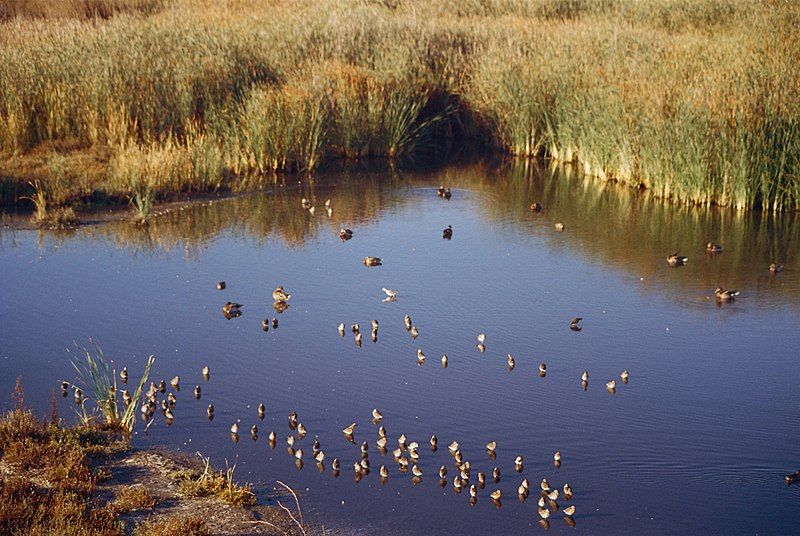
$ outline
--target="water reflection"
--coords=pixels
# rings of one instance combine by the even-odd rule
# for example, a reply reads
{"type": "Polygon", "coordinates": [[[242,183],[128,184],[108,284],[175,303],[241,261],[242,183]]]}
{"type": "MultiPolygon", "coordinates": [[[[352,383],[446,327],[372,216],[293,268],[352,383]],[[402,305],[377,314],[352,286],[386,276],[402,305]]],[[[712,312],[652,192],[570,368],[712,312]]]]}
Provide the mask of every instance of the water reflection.
{"type": "MultiPolygon", "coordinates": [[[[342,228],[372,226],[385,210],[397,211],[417,201],[417,196],[403,194],[411,188],[435,188],[442,183],[450,186],[457,201],[460,190],[472,191],[480,200],[477,216],[521,234],[544,238],[554,250],[569,250],[611,269],[629,274],[638,292],[665,295],[686,302],[703,302],[717,287],[742,289],[749,300],[763,291],[762,298],[796,306],[800,282],[795,270],[800,254],[800,223],[795,215],[748,213],[705,207],[678,206],[648,197],[631,189],[577,175],[569,166],[543,167],[527,162],[510,162],[497,167],[481,164],[426,173],[404,173],[390,168],[382,171],[342,173],[297,185],[277,186],[270,192],[179,207],[153,219],[150,226],[136,226],[120,221],[60,232],[42,231],[39,238],[44,249],[47,237],[54,246],[77,238],[109,239],[133,254],[157,255],[180,249],[187,259],[197,259],[216,237],[225,234],[260,245],[277,239],[289,247],[301,247],[316,240],[320,233],[338,234],[342,228]],[[328,198],[336,210],[334,219],[319,211],[315,216],[299,208],[302,197],[318,205],[328,198]],[[658,276],[668,267],[667,256],[677,251],[688,257],[688,262],[666,280],[658,276]],[[708,241],[725,245],[721,253],[708,253],[705,248],[708,241]],[[770,273],[769,266],[774,262],[787,267],[782,273],[770,273]],[[551,233],[555,221],[565,223],[564,234],[551,233]],[[531,200],[541,204],[538,213],[530,210],[531,200]]],[[[282,313],[287,306],[280,302],[275,310],[282,313]]]]}

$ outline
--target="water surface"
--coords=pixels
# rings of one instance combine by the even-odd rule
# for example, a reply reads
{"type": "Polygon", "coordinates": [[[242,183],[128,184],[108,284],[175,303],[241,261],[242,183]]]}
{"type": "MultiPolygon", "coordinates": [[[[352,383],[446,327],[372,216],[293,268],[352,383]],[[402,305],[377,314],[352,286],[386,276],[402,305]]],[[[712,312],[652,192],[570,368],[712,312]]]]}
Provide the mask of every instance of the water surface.
{"type": "MultiPolygon", "coordinates": [[[[773,217],[667,205],[625,189],[534,166],[493,167],[480,165],[413,174],[394,171],[336,173],[308,183],[172,211],[144,229],[121,222],[84,227],[66,234],[3,230],[0,245],[3,299],[0,303],[0,393],[11,393],[16,376],[22,374],[28,403],[43,415],[49,413],[50,391],[62,379],[74,379],[68,358],[90,338],[134,374],[152,353],[156,356],[154,379],[183,378],[172,427],[158,417],[146,436],[139,425],[135,441],[203,453],[219,465],[237,462],[236,475],[266,493],[278,478],[301,491],[306,516],[327,526],[361,529],[364,534],[515,534],[539,529],[535,492],[522,504],[515,495],[522,478],[573,487],[577,511],[573,530],[557,512],[551,518],[551,531],[597,534],[654,533],[780,534],[794,531],[800,508],[800,486],[786,487],[782,475],[800,468],[800,373],[797,362],[800,339],[800,222],[794,217],[773,217]],[[381,409],[393,449],[401,432],[420,443],[422,482],[417,485],[374,446],[378,428],[369,421],[374,407],[381,409]],[[480,490],[477,505],[452,490],[453,463],[444,446],[457,439],[474,472],[501,468],[502,481],[480,490]],[[300,471],[286,450],[289,412],[296,410],[310,433],[301,443],[307,461],[300,471]],[[356,484],[352,468],[360,450],[342,437],[341,429],[355,420],[357,444],[368,439],[373,472],[356,484]],[[316,436],[329,460],[342,460],[340,477],[318,471],[309,454],[316,436]],[[271,291],[280,283],[292,294],[290,309],[279,315],[272,309],[271,291]],[[256,443],[245,432],[234,445],[227,430],[238,419],[245,431],[255,422],[262,432],[256,443]],[[360,322],[365,344],[357,349],[351,333],[340,339],[336,326],[360,322]],[[736,303],[718,304],[712,294],[716,286],[742,289],[736,303]],[[219,309],[227,299],[243,303],[243,316],[227,321],[219,309]],[[691,257],[686,267],[668,268],[664,257],[675,249],[691,257]],[[410,314],[421,335],[414,341],[402,326],[404,314],[410,314]],[[369,269],[360,262],[367,254],[382,257],[385,265],[369,269]],[[436,470],[445,463],[450,471],[446,488],[440,489],[436,470]],[[724,244],[723,254],[707,255],[704,244],[711,240],[724,244]],[[369,320],[380,320],[379,342],[369,341],[369,320]],[[382,286],[401,291],[396,302],[383,302],[382,286]],[[312,199],[318,208],[313,216],[300,208],[302,196],[312,199]],[[503,490],[502,509],[494,506],[487,495],[495,489],[503,490]],[[376,469],[384,462],[390,469],[389,483],[381,484],[376,469]],[[344,243],[336,236],[340,227],[353,228],[354,239],[344,243]],[[572,332],[567,324],[573,316],[583,316],[583,331],[572,332]],[[261,320],[277,316],[280,327],[263,332],[261,320]],[[436,196],[440,183],[454,189],[451,201],[436,196]],[[497,461],[489,459],[483,445],[497,440],[497,461]],[[475,335],[486,333],[486,353],[477,352],[475,335]],[[766,269],[774,259],[786,266],[776,277],[766,269]],[[441,441],[436,454],[426,449],[432,433],[441,441]],[[613,396],[603,386],[614,377],[620,385],[613,396]],[[259,422],[255,406],[265,402],[268,416],[259,422]],[[279,436],[272,451],[265,438],[271,429],[279,436]],[[579,385],[583,369],[591,374],[587,391],[579,385]],[[517,454],[525,458],[524,472],[513,471],[517,454]],[[449,242],[440,233],[449,223],[456,231],[449,242]],[[538,215],[527,208],[534,199],[545,205],[538,215]],[[216,420],[208,422],[204,408],[214,403],[216,420]],[[211,381],[203,382],[199,369],[211,366],[211,381]],[[197,382],[204,391],[199,402],[190,393],[197,382]],[[563,466],[554,468],[552,454],[562,451],[563,466]],[[321,204],[330,198],[334,214],[328,218],[321,204]],[[627,386],[618,381],[623,368],[632,374],[627,386]],[[516,358],[513,371],[505,363],[509,352],[516,358]],[[450,357],[447,369],[438,364],[443,353],[450,357]],[[558,220],[567,226],[562,234],[553,229],[558,220]],[[417,366],[418,347],[428,358],[417,366]],[[535,373],[546,362],[546,378],[535,373]]],[[[73,404],[59,398],[59,412],[71,419],[73,404]]]]}

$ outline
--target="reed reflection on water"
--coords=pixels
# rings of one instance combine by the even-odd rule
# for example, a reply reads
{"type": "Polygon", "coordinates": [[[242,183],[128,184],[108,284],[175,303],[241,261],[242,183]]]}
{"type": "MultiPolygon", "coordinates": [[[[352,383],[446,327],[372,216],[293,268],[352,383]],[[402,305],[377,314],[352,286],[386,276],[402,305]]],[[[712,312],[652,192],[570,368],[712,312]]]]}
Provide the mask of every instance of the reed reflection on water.
{"type": "Polygon", "coordinates": [[[11,392],[15,375],[22,372],[32,405],[47,409],[49,389],[71,373],[63,348],[90,336],[132,371],[151,353],[157,354],[154,376],[202,384],[202,396],[181,395],[170,428],[156,423],[138,444],[163,444],[237,463],[238,475],[268,490],[276,478],[291,478],[293,487],[306,489],[304,509],[327,525],[363,528],[366,533],[516,533],[542,527],[591,533],[782,532],[793,526],[799,493],[782,480],[800,461],[800,448],[790,432],[800,426],[797,366],[800,232],[798,218],[669,205],[631,190],[570,174],[570,169],[515,164],[471,165],[418,174],[393,170],[334,174],[256,194],[175,208],[142,228],[122,221],[86,226],[64,234],[3,231],[0,263],[5,276],[0,345],[0,391],[11,392]],[[539,481],[544,477],[561,490],[566,482],[575,490],[576,514],[565,522],[538,513],[539,481]],[[400,433],[425,447],[432,435],[441,439],[440,449],[419,448],[419,460],[399,475],[390,454],[400,433]],[[486,487],[454,486],[453,455],[446,446],[455,439],[486,487]],[[309,436],[286,452],[286,416],[295,411],[309,436]],[[293,296],[276,324],[271,293],[280,284],[293,296]],[[369,441],[370,476],[352,469],[362,441],[369,441]],[[718,285],[743,291],[737,302],[718,304],[712,295],[718,285]],[[379,336],[354,345],[353,323],[366,330],[379,319],[379,336]],[[242,302],[242,315],[225,320],[219,310],[226,301],[242,302]],[[376,408],[389,437],[385,454],[373,449],[381,437],[374,412],[376,408]],[[685,266],[669,267],[666,256],[676,251],[690,258],[685,266]],[[302,198],[321,208],[329,198],[333,212],[303,210],[302,198]],[[361,260],[370,254],[384,258],[384,266],[367,268],[361,260]],[[343,426],[358,421],[352,443],[341,438],[343,426]],[[536,492],[516,501],[523,477],[536,492]],[[440,184],[453,189],[450,201],[435,196],[440,184]],[[451,472],[443,488],[436,476],[442,464],[451,472]],[[723,243],[723,253],[708,255],[707,242],[723,243]],[[724,513],[756,508],[744,521],[724,513]],[[353,228],[353,240],[340,241],[340,228],[353,228]],[[768,273],[772,260],[786,266],[781,274],[768,273]],[[200,381],[203,365],[214,371],[209,382],[200,381]],[[444,241],[442,230],[452,224],[453,239],[444,241]],[[325,453],[316,463],[315,439],[325,453]],[[228,436],[237,422],[237,444],[228,436]],[[390,301],[384,288],[398,294],[390,301]]]}

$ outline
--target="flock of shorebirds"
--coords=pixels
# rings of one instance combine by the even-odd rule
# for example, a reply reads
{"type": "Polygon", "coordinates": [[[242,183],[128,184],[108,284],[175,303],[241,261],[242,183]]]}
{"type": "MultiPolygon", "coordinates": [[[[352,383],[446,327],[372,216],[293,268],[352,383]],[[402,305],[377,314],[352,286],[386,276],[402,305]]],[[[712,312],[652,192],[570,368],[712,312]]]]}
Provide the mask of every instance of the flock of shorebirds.
{"type": "MultiPolygon", "coordinates": [[[[569,526],[575,526],[574,516],[576,509],[574,503],[562,508],[557,501],[570,502],[574,493],[567,482],[562,487],[552,486],[546,478],[542,478],[538,485],[537,512],[540,524],[547,529],[551,515],[560,511],[569,526]]],[[[477,503],[479,493],[487,484],[487,473],[474,471],[470,460],[465,459],[456,440],[446,447],[454,462],[453,492],[458,494],[467,489],[471,506],[477,503]]],[[[168,383],[174,391],[167,394],[167,381],[151,382],[141,405],[141,414],[149,429],[159,405],[168,425],[174,421],[173,410],[177,402],[176,392],[180,392],[180,378],[176,376],[168,383]]],[[[421,483],[424,474],[420,462],[420,444],[401,434],[391,454],[401,474],[411,473],[414,485],[421,483]]],[[[291,411],[288,423],[291,434],[286,437],[288,452],[294,459],[298,468],[302,468],[306,456],[301,443],[309,432],[300,420],[296,411],[291,411]]],[[[383,415],[377,408],[372,410],[372,423],[378,427],[373,449],[383,456],[389,452],[390,444],[383,422],[383,415]]],[[[352,463],[356,483],[370,473],[370,442],[365,440],[360,443],[358,459],[352,463]]],[[[272,294],[274,308],[279,314],[287,309],[292,296],[281,286],[277,286],[272,294]]],[[[311,445],[310,455],[320,471],[324,471],[326,456],[317,437],[311,445]]],[[[229,319],[241,316],[242,304],[226,301],[222,308],[223,315],[229,319]]],[[[733,302],[740,291],[717,288],[714,294],[719,301],[733,302]]],[[[528,478],[522,478],[517,488],[517,498],[524,502],[532,491],[528,478]]],[[[406,313],[403,326],[415,341],[419,335],[419,329],[406,313]]],[[[673,267],[683,266],[689,259],[676,252],[667,257],[668,264],[673,267]]],[[[350,444],[357,445],[354,434],[358,423],[354,422],[341,431],[350,444]]],[[[357,348],[362,346],[361,326],[357,323],[349,325],[357,348]]],[[[441,487],[447,487],[448,467],[442,464],[437,473],[441,487]]],[[[500,507],[503,494],[500,489],[494,489],[488,494],[495,506],[500,507]]],[[[491,461],[497,458],[497,443],[492,441],[486,444],[486,452],[491,461]]],[[[381,464],[378,471],[381,483],[386,484],[390,474],[387,464],[381,464]]],[[[278,328],[278,320],[265,318],[262,322],[262,329],[266,331],[278,328]]],[[[361,261],[368,267],[381,266],[382,258],[369,256],[361,261]]],[[[374,318],[370,323],[371,340],[377,343],[379,322],[374,318]]],[[[231,438],[235,443],[239,440],[240,426],[238,420],[230,426],[231,438]]],[[[486,335],[481,333],[476,336],[478,350],[481,354],[486,351],[486,335]]],[[[386,302],[396,300],[400,292],[382,287],[386,302]]],[[[352,229],[341,228],[338,236],[343,242],[354,238],[352,229]]],[[[524,458],[516,455],[513,469],[518,473],[524,472],[524,458]]],[[[495,466],[488,477],[495,485],[501,481],[500,469],[495,466]]],[[[330,464],[334,476],[338,477],[341,470],[340,460],[334,457],[330,464]]],[[[582,317],[570,319],[569,329],[580,332],[582,317]]],[[[609,379],[604,386],[612,395],[618,387],[616,379],[609,379]]],[[[708,242],[706,249],[710,254],[721,253],[722,246],[708,242]]],[[[580,378],[583,391],[588,390],[589,372],[584,370],[580,378]]],[[[436,191],[439,197],[451,199],[451,190],[442,186],[436,191]]],[[[278,435],[271,430],[267,436],[270,448],[275,449],[278,435]]],[[[301,202],[302,208],[314,215],[315,207],[304,197],[301,202]]],[[[437,452],[439,441],[434,434],[428,442],[431,452],[437,452]]],[[[132,403],[133,397],[123,388],[121,396],[126,407],[132,403]]],[[[249,430],[252,440],[259,440],[259,427],[254,423],[249,430]]],[[[262,422],[266,414],[266,407],[263,402],[258,405],[257,416],[262,422]]],[[[451,240],[453,236],[452,226],[448,225],[442,232],[443,239],[451,240]]],[[[427,358],[420,347],[417,351],[417,365],[422,366],[427,358]]],[[[622,384],[628,384],[630,377],[629,371],[623,369],[619,378],[622,384]]],[[[800,471],[786,476],[787,484],[800,480],[800,471]]],[[[207,383],[210,379],[210,368],[204,365],[200,373],[207,383]]],[[[560,468],[562,461],[561,452],[554,452],[553,464],[560,468]]],[[[506,362],[510,371],[516,367],[514,357],[508,353],[506,362]]],[[[547,363],[539,363],[538,374],[542,377],[547,375],[547,363]]],[[[337,326],[338,335],[344,337],[348,328],[344,322],[337,326]]],[[[82,403],[84,397],[79,388],[75,387],[75,403],[82,403]]],[[[213,421],[215,413],[214,405],[207,405],[207,418],[213,421]]],[[[201,399],[202,389],[198,383],[193,392],[195,400],[201,399]]],[[[120,374],[123,385],[128,383],[127,369],[123,368],[120,374]]],[[[774,274],[780,272],[782,267],[772,262],[769,269],[774,274]]],[[[443,354],[440,361],[443,368],[448,367],[449,357],[443,354]]],[[[331,201],[327,200],[324,205],[328,216],[332,215],[331,201]]],[[[541,203],[532,203],[531,212],[541,212],[541,203]]],[[[226,289],[226,283],[220,280],[216,288],[221,291],[226,289]]],[[[66,397],[69,384],[65,382],[62,386],[62,395],[66,397]]],[[[555,228],[562,232],[566,227],[559,221],[555,228]]]]}

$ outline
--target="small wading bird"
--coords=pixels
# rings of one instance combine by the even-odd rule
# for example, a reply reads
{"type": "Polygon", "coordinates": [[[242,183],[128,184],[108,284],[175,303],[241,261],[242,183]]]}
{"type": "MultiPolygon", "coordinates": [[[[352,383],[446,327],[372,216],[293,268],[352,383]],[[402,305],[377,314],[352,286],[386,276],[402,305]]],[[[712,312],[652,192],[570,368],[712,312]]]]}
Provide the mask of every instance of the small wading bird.
{"type": "Polygon", "coordinates": [[[276,302],[284,302],[288,301],[291,297],[291,295],[285,292],[284,287],[281,285],[276,287],[272,294],[273,300],[276,302]]]}
{"type": "Polygon", "coordinates": [[[735,301],[736,296],[737,296],[741,293],[736,290],[725,290],[718,286],[715,290],[715,295],[717,300],[722,302],[723,301],[731,302],[735,301]]]}
{"type": "Polygon", "coordinates": [[[669,265],[675,267],[684,265],[688,261],[688,257],[680,256],[678,252],[674,252],[667,257],[667,261],[669,265]]]}

